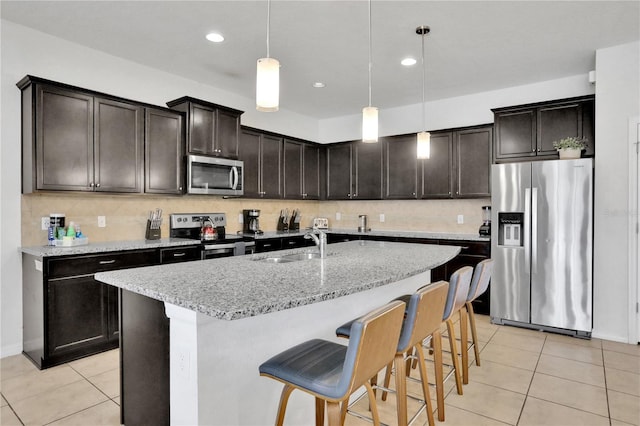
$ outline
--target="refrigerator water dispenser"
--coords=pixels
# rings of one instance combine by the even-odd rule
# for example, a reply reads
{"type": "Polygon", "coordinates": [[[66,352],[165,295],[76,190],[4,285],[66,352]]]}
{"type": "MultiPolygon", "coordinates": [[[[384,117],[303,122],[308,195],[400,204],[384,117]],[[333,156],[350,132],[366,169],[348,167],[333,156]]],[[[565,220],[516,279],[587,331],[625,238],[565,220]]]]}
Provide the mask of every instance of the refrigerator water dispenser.
{"type": "Polygon", "coordinates": [[[498,245],[510,247],[523,247],[524,240],[523,238],[524,212],[498,212],[498,245]]]}

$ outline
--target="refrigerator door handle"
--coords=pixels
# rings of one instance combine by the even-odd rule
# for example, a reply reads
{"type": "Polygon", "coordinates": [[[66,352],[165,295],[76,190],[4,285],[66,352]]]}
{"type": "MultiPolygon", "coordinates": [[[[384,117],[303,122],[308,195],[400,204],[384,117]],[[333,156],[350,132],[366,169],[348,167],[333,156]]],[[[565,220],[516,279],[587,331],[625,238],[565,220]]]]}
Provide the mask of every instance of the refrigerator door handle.
{"type": "Polygon", "coordinates": [[[538,192],[538,188],[532,188],[531,209],[532,214],[531,219],[531,252],[532,272],[537,270],[537,223],[538,202],[537,198],[538,192]]]}
{"type": "Polygon", "coordinates": [[[531,223],[531,188],[525,188],[524,205],[524,251],[525,273],[530,274],[530,262],[531,258],[530,247],[531,223]]]}

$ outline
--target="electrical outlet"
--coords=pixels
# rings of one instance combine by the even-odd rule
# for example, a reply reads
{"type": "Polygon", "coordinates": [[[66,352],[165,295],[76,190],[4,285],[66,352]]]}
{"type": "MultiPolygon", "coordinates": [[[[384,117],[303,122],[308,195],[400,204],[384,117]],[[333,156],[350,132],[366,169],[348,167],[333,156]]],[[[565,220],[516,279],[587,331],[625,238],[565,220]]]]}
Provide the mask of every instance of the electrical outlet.
{"type": "Polygon", "coordinates": [[[379,220],[381,223],[385,222],[385,214],[380,214],[379,216],[379,220]]]}
{"type": "Polygon", "coordinates": [[[98,227],[102,228],[106,227],[106,217],[104,216],[98,216],[98,227]]]}
{"type": "Polygon", "coordinates": [[[239,224],[243,224],[244,220],[243,219],[243,214],[238,214],[238,222],[239,224]]]}
{"type": "Polygon", "coordinates": [[[177,370],[181,377],[185,378],[189,378],[190,368],[190,354],[188,350],[182,348],[176,350],[177,370]]]}
{"type": "Polygon", "coordinates": [[[335,216],[335,220],[338,221],[342,220],[341,219],[341,214],[340,212],[336,212],[335,216]]]}
{"type": "Polygon", "coordinates": [[[48,217],[41,217],[41,230],[48,230],[48,229],[50,225],[50,218],[48,217]]]}
{"type": "Polygon", "coordinates": [[[457,224],[463,224],[464,222],[464,216],[462,215],[458,215],[457,218],[457,224]]]}

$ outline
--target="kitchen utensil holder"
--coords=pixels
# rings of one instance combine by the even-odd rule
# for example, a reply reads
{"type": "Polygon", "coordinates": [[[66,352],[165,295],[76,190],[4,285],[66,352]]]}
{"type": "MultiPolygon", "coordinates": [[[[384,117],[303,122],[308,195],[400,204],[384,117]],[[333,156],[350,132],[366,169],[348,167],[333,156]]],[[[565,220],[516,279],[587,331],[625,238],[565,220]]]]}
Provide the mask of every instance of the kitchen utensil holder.
{"type": "Polygon", "coordinates": [[[145,235],[145,239],[148,240],[157,240],[161,238],[161,229],[158,224],[158,228],[152,228],[152,222],[151,220],[147,220],[146,230],[145,235]]]}

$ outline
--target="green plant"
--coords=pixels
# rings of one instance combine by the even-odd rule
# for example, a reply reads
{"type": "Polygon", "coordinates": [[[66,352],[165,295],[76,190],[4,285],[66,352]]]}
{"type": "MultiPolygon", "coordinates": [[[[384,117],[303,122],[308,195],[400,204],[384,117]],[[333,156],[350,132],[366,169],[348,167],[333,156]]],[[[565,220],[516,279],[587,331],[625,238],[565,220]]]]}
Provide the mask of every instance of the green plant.
{"type": "Polygon", "coordinates": [[[585,138],[571,137],[567,137],[553,142],[553,147],[556,149],[581,149],[579,150],[585,149],[587,145],[587,141],[585,138]]]}

